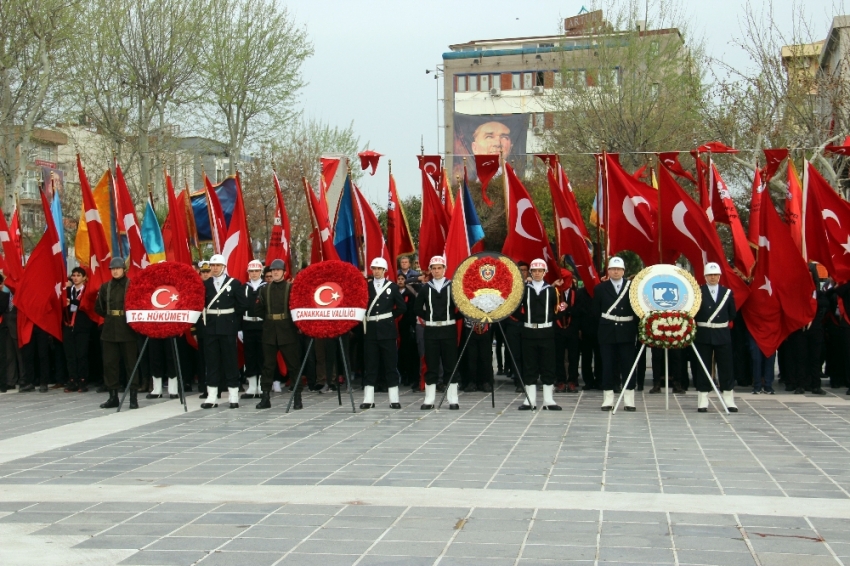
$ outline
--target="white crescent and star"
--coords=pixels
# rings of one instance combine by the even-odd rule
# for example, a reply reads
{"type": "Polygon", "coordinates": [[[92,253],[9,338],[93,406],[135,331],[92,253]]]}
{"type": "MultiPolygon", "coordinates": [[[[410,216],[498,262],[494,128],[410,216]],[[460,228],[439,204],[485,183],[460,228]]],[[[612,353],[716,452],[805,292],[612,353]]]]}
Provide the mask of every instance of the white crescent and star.
{"type": "Polygon", "coordinates": [[[163,293],[170,293],[170,290],[166,288],[160,288],[155,290],[151,297],[151,302],[155,308],[164,308],[173,302],[178,300],[178,295],[173,293],[169,297],[168,302],[164,303],[160,303],[158,297],[163,293]]]}
{"type": "Polygon", "coordinates": [[[630,197],[626,196],[622,205],[622,209],[627,221],[641,233],[647,240],[651,241],[651,238],[637,220],[635,213],[636,206],[643,204],[649,207],[649,202],[644,198],[640,196],[630,197]]]}
{"type": "Polygon", "coordinates": [[[533,207],[529,199],[523,197],[517,204],[517,218],[515,228],[518,234],[519,234],[525,238],[534,241],[541,241],[541,240],[530,235],[525,229],[522,224],[523,213],[527,210],[533,207]]]}
{"type": "Polygon", "coordinates": [[[322,306],[326,306],[330,304],[339,298],[339,294],[335,292],[331,286],[327,285],[322,285],[315,290],[314,297],[314,302],[318,305],[322,306]],[[322,296],[325,291],[331,291],[330,300],[324,301],[322,296]]]}
{"type": "Polygon", "coordinates": [[[672,214],[672,219],[675,227],[684,235],[692,241],[700,250],[702,254],[703,264],[704,265],[708,262],[707,251],[703,250],[695,238],[685,224],[685,217],[687,213],[687,205],[681,200],[674,208],[672,214]]]}
{"type": "MultiPolygon", "coordinates": [[[[839,219],[835,212],[830,209],[823,209],[821,213],[823,220],[830,219],[834,220],[839,227],[842,227],[839,219]]],[[[844,255],[850,253],[850,233],[847,236],[847,242],[843,244],[839,244],[844,250],[844,255]]]]}

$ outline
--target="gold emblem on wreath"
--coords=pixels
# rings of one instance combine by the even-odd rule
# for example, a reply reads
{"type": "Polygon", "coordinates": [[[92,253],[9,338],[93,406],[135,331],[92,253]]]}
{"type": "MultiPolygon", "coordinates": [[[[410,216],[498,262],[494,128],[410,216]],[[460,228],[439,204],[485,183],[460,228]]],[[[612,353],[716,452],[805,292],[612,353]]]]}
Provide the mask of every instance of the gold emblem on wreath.
{"type": "Polygon", "coordinates": [[[495,252],[485,252],[471,256],[463,261],[454,273],[452,287],[452,296],[461,313],[467,318],[477,322],[490,323],[497,322],[511,315],[521,303],[525,285],[518,267],[510,258],[495,252]]]}

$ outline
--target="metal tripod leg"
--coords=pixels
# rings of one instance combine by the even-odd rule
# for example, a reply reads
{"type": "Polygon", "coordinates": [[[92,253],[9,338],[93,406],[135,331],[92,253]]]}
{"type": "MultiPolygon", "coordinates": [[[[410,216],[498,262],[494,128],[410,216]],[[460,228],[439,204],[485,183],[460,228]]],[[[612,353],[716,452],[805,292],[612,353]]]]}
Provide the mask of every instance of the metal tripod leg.
{"type": "Polygon", "coordinates": [[[308,346],[305,352],[302,364],[296,376],[291,376],[293,386],[293,390],[286,408],[286,412],[288,414],[293,403],[295,394],[298,392],[301,385],[300,381],[308,360],[310,351],[313,345],[314,339],[311,338],[308,344],[308,346]]]}

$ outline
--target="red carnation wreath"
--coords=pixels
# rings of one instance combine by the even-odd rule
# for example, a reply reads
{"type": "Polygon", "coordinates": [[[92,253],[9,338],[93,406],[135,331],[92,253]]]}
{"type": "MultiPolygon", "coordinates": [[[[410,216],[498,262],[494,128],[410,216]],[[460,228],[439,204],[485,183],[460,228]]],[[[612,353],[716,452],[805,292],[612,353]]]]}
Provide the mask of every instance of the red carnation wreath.
{"type": "Polygon", "coordinates": [[[367,283],[362,273],[353,265],[343,261],[331,260],[311,265],[299,272],[293,283],[290,295],[290,308],[294,322],[301,332],[312,338],[335,338],[348,332],[362,320],[368,300],[367,283]]]}
{"type": "Polygon", "coordinates": [[[521,302],[524,286],[521,273],[515,263],[509,257],[493,252],[483,252],[467,258],[460,264],[454,274],[452,289],[452,296],[456,304],[465,317],[472,320],[484,322],[498,322],[514,312],[521,302]]]}
{"type": "Polygon", "coordinates": [[[125,309],[130,327],[142,335],[152,338],[169,338],[183,335],[193,324],[192,317],[202,312],[205,305],[205,290],[203,282],[193,268],[184,264],[173,262],[163,262],[148,266],[138,276],[131,280],[125,298],[125,309]]]}

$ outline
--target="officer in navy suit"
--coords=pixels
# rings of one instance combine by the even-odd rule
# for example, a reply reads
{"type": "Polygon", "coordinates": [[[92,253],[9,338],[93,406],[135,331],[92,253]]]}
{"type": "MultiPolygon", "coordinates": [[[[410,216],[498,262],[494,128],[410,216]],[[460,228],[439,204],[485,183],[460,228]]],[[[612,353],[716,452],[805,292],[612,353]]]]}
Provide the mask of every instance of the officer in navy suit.
{"type": "MultiPolygon", "coordinates": [[[[738,412],[734,399],[733,349],[730,322],[734,320],[736,312],[734,298],[732,290],[720,285],[721,271],[719,264],[712,262],[705,264],[704,272],[706,283],[700,287],[702,298],[701,306],[694,319],[698,328],[694,341],[696,349],[706,368],[711,371],[713,357],[716,364],[719,388],[722,393],[724,401],[730,412],[738,412]]],[[[694,376],[694,380],[698,393],[698,412],[707,412],[708,402],[708,394],[712,389],[709,378],[701,366],[694,376]]]]}
{"type": "Polygon", "coordinates": [[[206,360],[208,398],[200,407],[206,409],[217,407],[218,384],[226,384],[229,394],[230,409],[239,408],[239,372],[237,356],[237,336],[240,326],[240,322],[247,305],[241,282],[227,274],[225,270],[226,262],[222,255],[217,254],[210,257],[211,277],[204,281],[205,291],[205,308],[203,314],[205,339],[204,350],[206,360]]]}
{"type": "MultiPolygon", "coordinates": [[[[423,286],[416,299],[414,310],[424,322],[425,361],[427,368],[425,375],[426,389],[425,399],[420,408],[424,410],[433,409],[436,395],[436,385],[441,364],[444,375],[449,376],[456,366],[458,354],[457,349],[457,330],[456,326],[457,310],[451,295],[451,280],[445,277],[446,260],[441,256],[433,256],[430,261],[431,279],[423,286]]],[[[450,410],[459,410],[458,392],[458,384],[455,380],[447,389],[447,397],[450,410]]]]}
{"type": "MultiPolygon", "coordinates": [[[[614,402],[614,387],[619,388],[620,380],[625,381],[635,359],[638,322],[629,299],[629,290],[632,282],[624,279],[625,267],[623,260],[617,256],[609,259],[607,273],[609,279],[595,286],[593,300],[593,316],[599,319],[598,340],[602,362],[602,386],[604,394],[601,410],[606,411],[612,410],[614,402]]],[[[634,398],[635,378],[629,384],[623,396],[625,411],[635,411],[634,398]]]]}
{"type": "Polygon", "coordinates": [[[400,409],[399,396],[398,350],[397,343],[398,334],[394,318],[406,312],[406,304],[396,283],[386,276],[388,268],[386,260],[380,257],[372,260],[370,265],[373,277],[368,287],[368,297],[367,308],[364,319],[364,353],[366,362],[363,380],[364,388],[364,396],[360,408],[365,409],[374,408],[374,391],[379,369],[383,372],[388,388],[391,409],[400,409]]]}
{"type": "Polygon", "coordinates": [[[63,314],[63,340],[68,370],[68,379],[64,392],[83,392],[87,391],[86,381],[89,373],[89,346],[91,333],[96,330],[96,325],[91,319],[80,307],[87,284],[87,275],[84,269],[78,266],[72,269],[71,277],[72,283],[66,287],[66,304],[63,314]]]}

